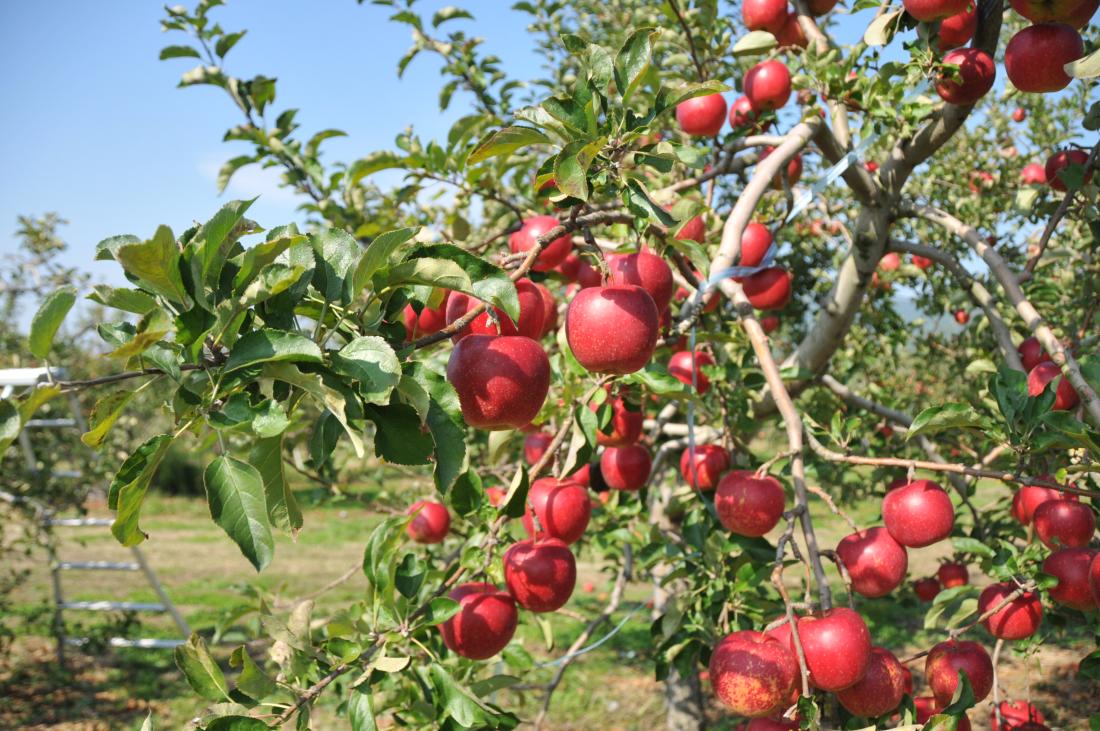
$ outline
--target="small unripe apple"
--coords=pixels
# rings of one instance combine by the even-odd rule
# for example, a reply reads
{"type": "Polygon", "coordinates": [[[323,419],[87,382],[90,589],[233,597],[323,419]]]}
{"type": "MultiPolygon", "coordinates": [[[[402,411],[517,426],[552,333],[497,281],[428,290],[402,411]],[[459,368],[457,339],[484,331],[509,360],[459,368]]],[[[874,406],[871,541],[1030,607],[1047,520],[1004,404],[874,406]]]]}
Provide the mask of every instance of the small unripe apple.
{"type": "Polygon", "coordinates": [[[841,691],[854,685],[865,676],[871,661],[871,640],[869,631],[862,617],[854,611],[845,607],[839,607],[817,614],[801,617],[797,626],[812,686],[830,692],[841,691]]]}
{"type": "Polygon", "coordinates": [[[938,484],[929,480],[917,480],[892,490],[884,496],[882,510],[884,523],[891,536],[902,545],[915,548],[927,546],[944,539],[950,534],[954,524],[954,510],[950,497],[938,484]]]}
{"type": "Polygon", "coordinates": [[[726,118],[727,104],[721,94],[710,94],[689,99],[679,103],[676,108],[676,118],[682,131],[688,135],[700,137],[714,137],[720,132],[726,118]]]}
{"type": "Polygon", "coordinates": [[[962,12],[967,8],[970,0],[904,0],[903,4],[906,12],[918,21],[929,22],[946,18],[962,12]]]}
{"type": "Polygon", "coordinates": [[[642,445],[635,444],[627,447],[610,447],[605,449],[600,460],[601,473],[605,482],[611,489],[629,491],[637,491],[645,484],[649,477],[652,462],[648,450],[642,445]]]}
{"type": "Polygon", "coordinates": [[[1036,535],[1044,545],[1050,548],[1087,546],[1096,530],[1096,521],[1092,509],[1086,504],[1073,500],[1060,499],[1043,502],[1034,510],[1033,521],[1036,535]]]}
{"type": "Polygon", "coordinates": [[[1075,407],[1079,402],[1079,397],[1076,391],[1062,373],[1060,368],[1054,363],[1050,361],[1043,361],[1029,371],[1027,379],[1028,392],[1030,396],[1037,397],[1041,395],[1052,381],[1056,381],[1054,402],[1051,408],[1055,411],[1069,410],[1075,407]]]}
{"type": "Polygon", "coordinates": [[[937,577],[943,588],[947,589],[969,584],[969,575],[967,567],[960,563],[948,562],[942,564],[937,571],[937,577]]]}
{"type": "Polygon", "coordinates": [[[785,496],[782,486],[774,477],[768,476],[757,478],[752,471],[737,470],[728,473],[721,478],[716,489],[714,505],[720,521],[726,529],[739,535],[753,537],[765,535],[775,527],[781,518],[785,505],[785,496]]]}
{"type": "MultiPolygon", "coordinates": [[[[517,253],[530,251],[537,243],[537,239],[560,225],[559,221],[552,216],[535,216],[524,221],[520,230],[511,234],[509,240],[511,252],[517,253]]],[[[572,238],[568,233],[564,233],[548,243],[538,255],[532,268],[536,271],[547,272],[563,263],[572,250],[572,238]]]]}
{"type": "Polygon", "coordinates": [[[674,285],[671,269],[663,258],[644,248],[639,253],[610,255],[607,262],[610,273],[609,283],[615,285],[633,285],[641,287],[650,294],[659,312],[663,312],[668,306],[672,296],[674,285]]]}
{"type": "Polygon", "coordinates": [[[854,715],[869,718],[875,718],[890,712],[898,707],[905,692],[905,676],[903,666],[891,652],[881,647],[872,647],[869,665],[863,678],[848,688],[837,692],[837,697],[842,706],[854,715]]]}
{"type": "Polygon", "coordinates": [[[537,431],[528,435],[524,441],[523,448],[525,461],[530,465],[536,464],[543,456],[553,440],[553,434],[545,431],[537,431]]]}
{"type": "Polygon", "coordinates": [[[993,681],[993,667],[989,656],[985,649],[976,642],[951,639],[938,644],[932,648],[927,657],[925,668],[925,678],[938,704],[943,707],[950,702],[958,684],[958,674],[960,670],[965,672],[970,682],[977,702],[981,702],[991,692],[993,681]]]}
{"type": "Polygon", "coordinates": [[[965,9],[942,20],[940,24],[938,42],[939,50],[944,51],[965,45],[972,39],[977,26],[977,7],[976,2],[970,2],[965,9]]]}
{"type": "Polygon", "coordinates": [[[659,324],[659,312],[651,295],[639,286],[625,285],[586,288],[577,293],[568,306],[565,325],[568,342],[574,356],[587,370],[598,373],[623,374],[632,373],[644,367],[651,357],[657,341],[659,324]]]}
{"type": "Polygon", "coordinates": [[[637,442],[641,435],[644,421],[644,414],[640,411],[630,409],[622,397],[617,397],[609,401],[612,412],[612,418],[610,423],[611,431],[609,435],[597,430],[597,441],[600,445],[618,447],[631,445],[637,442]]]}
{"type": "Polygon", "coordinates": [[[744,86],[745,94],[755,108],[766,111],[773,111],[782,108],[788,102],[791,92],[791,78],[789,70],[785,64],[775,59],[771,59],[757,64],[747,72],[744,78],[744,86]]]}
{"type": "MultiPolygon", "coordinates": [[[[678,380],[690,386],[693,384],[693,355],[691,351],[677,351],[670,359],[667,369],[669,374],[678,380]]],[[[702,366],[710,366],[715,364],[713,357],[705,351],[695,351],[694,356],[694,385],[697,393],[702,396],[709,391],[710,383],[708,378],[702,371],[702,366]]]]}
{"type": "Polygon", "coordinates": [[[708,670],[711,683],[717,698],[737,715],[749,718],[760,718],[782,712],[789,704],[789,699],[800,678],[798,662],[792,650],[767,634],[746,630],[727,635],[712,651],[708,670]]]}
{"type": "Polygon", "coordinates": [[[742,18],[745,25],[749,30],[764,30],[775,35],[781,31],[788,15],[787,0],[743,0],[742,5],[742,18]]]}
{"type": "Polygon", "coordinates": [[[1084,45],[1080,34],[1071,26],[1061,23],[1044,23],[1026,27],[1015,34],[1005,48],[1005,69],[1011,83],[1020,91],[1035,93],[1048,93],[1063,90],[1073,79],[1063,70],[1065,65],[1084,56],[1084,45]]]}
{"type": "Polygon", "coordinates": [[[511,595],[520,606],[534,612],[552,612],[563,606],[571,596],[574,589],[576,577],[576,565],[573,553],[563,541],[555,538],[525,539],[513,544],[503,556],[503,563],[505,582],[511,595]]]}
{"type": "Polygon", "coordinates": [[[787,270],[779,267],[769,267],[749,276],[744,279],[743,284],[744,293],[753,307],[759,310],[780,310],[789,303],[791,296],[791,275],[787,270]]]}
{"type": "Polygon", "coordinates": [[[872,527],[847,536],[838,543],[836,553],[848,570],[853,591],[870,598],[883,596],[891,592],[903,581],[908,565],[908,556],[905,548],[895,541],[883,527],[872,527]]]}
{"type": "Polygon", "coordinates": [[[1048,591],[1051,599],[1061,604],[1083,611],[1096,609],[1098,604],[1091,591],[1089,584],[1089,570],[1094,558],[1098,552],[1088,547],[1062,548],[1050,554],[1043,562],[1042,569],[1044,573],[1057,577],[1060,582],[1048,591]]]}
{"type": "Polygon", "coordinates": [[[447,367],[447,380],[454,386],[465,421],[472,427],[490,429],[520,428],[529,423],[538,414],[549,390],[550,366],[545,352],[535,340],[520,336],[469,335],[454,346],[447,367]]]}
{"type": "Polygon", "coordinates": [[[569,480],[559,481],[551,477],[537,479],[529,488],[523,524],[529,536],[538,538],[549,537],[556,538],[567,544],[575,543],[583,534],[588,525],[591,513],[591,505],[587,491],[581,486],[569,480]],[[540,529],[537,535],[533,516],[537,518],[540,529]]]}
{"type": "MultiPolygon", "coordinates": [[[[1057,152],[1053,154],[1047,159],[1044,169],[1046,179],[1049,186],[1054,190],[1061,192],[1067,192],[1066,182],[1061,178],[1061,172],[1072,165],[1085,166],[1088,160],[1088,155],[1085,151],[1077,149],[1070,149],[1057,152]]],[[[1092,178],[1092,169],[1085,174],[1085,183],[1092,178]]]]}
{"type": "Polygon", "coordinates": [[[685,448],[680,460],[680,468],[681,474],[687,483],[703,491],[707,491],[715,489],[722,475],[729,469],[730,459],[728,451],[720,445],[714,444],[695,445],[694,458],[693,460],[691,447],[685,448]]]}
{"type": "Polygon", "coordinates": [[[425,544],[437,544],[444,540],[449,530],[451,518],[446,506],[438,502],[421,500],[415,503],[408,509],[407,514],[414,516],[406,528],[407,535],[415,542],[425,544]]]}
{"type": "MultiPolygon", "coordinates": [[[[1042,620],[1042,604],[1039,595],[1034,592],[1025,592],[996,611],[981,623],[996,638],[1010,640],[1016,640],[1031,636],[1036,632],[1042,620]]],[[[1013,582],[999,582],[991,585],[984,589],[979,597],[978,610],[981,616],[998,606],[1014,593],[1017,587],[1013,582]]]]}
{"type": "Polygon", "coordinates": [[[941,586],[937,578],[933,577],[928,577],[915,581],[913,584],[914,591],[920,601],[925,603],[933,601],[936,596],[941,590],[941,586]]]}
{"type": "Polygon", "coordinates": [[[499,653],[510,642],[519,621],[515,603],[510,595],[491,584],[474,582],[460,585],[449,593],[449,597],[460,604],[459,612],[439,626],[444,643],[449,649],[466,658],[477,660],[487,659],[499,653]]]}
{"type": "Polygon", "coordinates": [[[945,101],[951,104],[962,106],[972,105],[984,96],[992,88],[996,75],[996,67],[992,57],[984,51],[976,48],[961,48],[950,52],[944,56],[943,64],[959,66],[957,74],[953,73],[941,72],[935,86],[938,95],[945,101]]]}

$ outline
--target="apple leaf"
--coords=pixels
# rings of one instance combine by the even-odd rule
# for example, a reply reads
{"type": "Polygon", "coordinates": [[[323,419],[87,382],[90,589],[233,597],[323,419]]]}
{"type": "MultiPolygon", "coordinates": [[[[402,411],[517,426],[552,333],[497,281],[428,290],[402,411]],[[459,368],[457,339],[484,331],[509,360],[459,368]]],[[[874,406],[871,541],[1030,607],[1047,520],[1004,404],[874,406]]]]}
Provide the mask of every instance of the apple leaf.
{"type": "Polygon", "coordinates": [[[76,298],[76,289],[70,286],[64,286],[47,296],[34,316],[31,323],[30,333],[28,337],[29,345],[32,354],[39,359],[45,359],[49,353],[56,334],[60,326],[75,302],[76,298]]]}
{"type": "Polygon", "coordinates": [[[550,140],[540,131],[531,127],[517,126],[513,125],[493,132],[483,138],[467,158],[467,163],[475,164],[493,157],[510,154],[517,150],[531,145],[548,143],[550,140]]]}
{"type": "Polygon", "coordinates": [[[902,15],[904,11],[900,9],[879,16],[873,20],[866,30],[863,37],[864,42],[870,46],[884,46],[888,44],[892,38],[896,29],[896,25],[898,20],[902,15]]]}
{"type": "Polygon", "coordinates": [[[945,404],[923,410],[913,421],[906,436],[907,440],[919,434],[929,434],[956,428],[982,428],[987,420],[980,414],[967,404],[945,404]]]}
{"type": "Polygon", "coordinates": [[[262,571],[271,561],[275,548],[269,522],[263,480],[258,470],[246,462],[223,455],[216,458],[204,471],[203,479],[212,518],[238,546],[243,554],[258,571],[262,571]]]}
{"type": "Polygon", "coordinates": [[[652,58],[652,40],[658,32],[655,28],[639,28],[625,42],[616,56],[614,63],[614,70],[615,80],[625,105],[649,69],[652,58]]]}
{"type": "Polygon", "coordinates": [[[750,32],[738,40],[734,45],[732,49],[732,55],[736,57],[759,55],[766,53],[777,46],[778,42],[774,35],[769,32],[761,30],[756,30],[750,32]]]}
{"type": "Polygon", "coordinates": [[[1064,69],[1065,73],[1073,78],[1084,79],[1095,78],[1100,76],[1100,49],[1090,54],[1074,61],[1065,64],[1064,69]]]}

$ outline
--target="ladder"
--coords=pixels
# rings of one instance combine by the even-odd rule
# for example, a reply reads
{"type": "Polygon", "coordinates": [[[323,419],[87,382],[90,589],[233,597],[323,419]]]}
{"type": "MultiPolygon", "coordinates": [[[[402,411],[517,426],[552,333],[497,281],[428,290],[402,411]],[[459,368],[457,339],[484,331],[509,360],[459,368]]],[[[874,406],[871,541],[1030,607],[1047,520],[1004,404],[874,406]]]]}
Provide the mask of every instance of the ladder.
{"type": "MultiPolygon", "coordinates": [[[[91,638],[67,636],[63,615],[65,611],[107,612],[111,611],[169,613],[183,638],[189,637],[191,633],[189,626],[166,592],[139,547],[129,547],[133,561],[63,560],[58,555],[55,531],[60,528],[103,529],[114,522],[106,518],[79,517],[73,518],[56,517],[48,506],[38,501],[0,491],[0,499],[10,503],[29,505],[46,533],[46,549],[50,565],[54,611],[53,622],[59,663],[64,666],[66,646],[85,646],[91,638]],[[141,572],[159,600],[155,602],[83,601],[67,601],[63,592],[62,574],[69,571],[115,572],[141,572]]],[[[34,429],[69,429],[86,431],[87,427],[75,397],[70,393],[67,400],[73,417],[67,418],[30,419],[26,422],[18,437],[28,472],[34,474],[40,472],[30,433],[34,429]]],[[[30,368],[0,369],[0,398],[9,398],[16,388],[34,389],[64,375],[62,369],[30,368]]],[[[173,648],[185,643],[186,639],[173,639],[111,637],[108,641],[109,646],[119,648],[162,649],[173,648]]],[[[82,473],[70,470],[59,470],[50,472],[50,477],[64,479],[81,479],[82,473]]]]}

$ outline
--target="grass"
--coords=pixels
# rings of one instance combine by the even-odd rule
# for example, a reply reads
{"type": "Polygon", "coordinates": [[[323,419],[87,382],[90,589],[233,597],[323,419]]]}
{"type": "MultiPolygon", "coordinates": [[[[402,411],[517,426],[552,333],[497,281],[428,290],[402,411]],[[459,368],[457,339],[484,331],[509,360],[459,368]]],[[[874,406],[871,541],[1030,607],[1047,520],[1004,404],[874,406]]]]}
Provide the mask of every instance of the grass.
{"type": "MultiPolygon", "coordinates": [[[[41,556],[27,563],[32,578],[17,592],[15,613],[3,620],[20,632],[7,663],[0,662],[0,694],[10,701],[0,707],[0,728],[98,729],[137,728],[151,709],[160,728],[181,728],[204,708],[177,673],[169,651],[108,650],[96,655],[74,654],[68,671],[57,668],[50,634],[49,573],[41,556]]],[[[292,598],[315,591],[360,562],[366,537],[381,516],[371,512],[366,501],[355,497],[306,509],[306,527],[295,542],[280,535],[272,567],[259,576],[211,520],[202,500],[149,496],[141,525],[151,537],[141,548],[192,627],[209,636],[219,617],[248,600],[246,586],[292,598]]],[[[653,678],[649,612],[640,608],[608,642],[573,665],[553,699],[549,729],[650,729],[659,725],[664,703],[662,688],[653,678]]],[[[1100,701],[1072,672],[1075,661],[1088,652],[1082,638],[1046,646],[1030,662],[1006,652],[1000,676],[1008,698],[1023,697],[1027,685],[1053,725],[1084,730],[1088,713],[1100,712],[1100,701]]],[[[557,659],[605,602],[611,579],[598,565],[580,562],[577,592],[568,606],[569,614],[551,618],[554,649],[547,649],[539,626],[524,620],[517,638],[540,664],[557,659]],[[580,589],[588,581],[597,587],[589,594],[580,589]]],[[[859,602],[876,642],[902,653],[926,647],[944,637],[942,632],[922,629],[924,609],[908,590],[886,598],[859,602]]],[[[66,598],[155,601],[155,595],[137,573],[68,572],[63,576],[66,598]]],[[[126,626],[128,617],[66,614],[84,625],[79,630],[101,638],[120,631],[132,636],[172,637],[178,634],[167,617],[142,615],[140,626],[126,626]]],[[[60,552],[63,559],[127,560],[127,554],[104,529],[67,529],[60,552]]],[[[367,585],[358,571],[351,579],[319,598],[317,613],[355,601],[367,585]]],[[[911,553],[909,577],[929,576],[950,548],[942,544],[911,553]]],[[[534,718],[541,704],[541,695],[503,691],[498,701],[528,719],[534,718]]],[[[820,545],[831,548],[849,529],[840,518],[817,509],[820,545]]],[[[868,499],[845,507],[861,526],[876,522],[877,500],[868,499]]],[[[626,603],[613,619],[613,624],[650,597],[648,585],[631,584],[626,603]]],[[[975,499],[979,506],[1006,498],[1002,487],[982,484],[975,499]]],[[[318,728],[344,728],[328,703],[314,715],[318,728]]],[[[546,682],[554,667],[532,669],[524,683],[546,682]]],[[[713,709],[714,728],[731,726],[718,709],[713,709]]],[[[970,714],[976,722],[987,717],[989,702],[970,714]]],[[[223,662],[232,643],[215,649],[223,662]]],[[[596,637],[610,631],[606,624],[596,637]]]]}

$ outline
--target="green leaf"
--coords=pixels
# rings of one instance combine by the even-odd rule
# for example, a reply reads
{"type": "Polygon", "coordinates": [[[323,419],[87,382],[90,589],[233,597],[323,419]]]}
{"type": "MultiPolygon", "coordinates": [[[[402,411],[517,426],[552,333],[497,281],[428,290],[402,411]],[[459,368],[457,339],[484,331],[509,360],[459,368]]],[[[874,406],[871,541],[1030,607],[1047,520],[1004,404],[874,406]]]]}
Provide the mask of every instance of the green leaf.
{"type": "Polygon", "coordinates": [[[268,516],[272,525],[287,529],[294,535],[302,528],[304,520],[290,484],[286,481],[282,449],[284,435],[280,435],[259,439],[249,452],[249,461],[258,471],[263,487],[268,516]]]}
{"type": "Polygon", "coordinates": [[[28,339],[30,352],[37,358],[46,359],[52,346],[54,338],[61,324],[76,301],[76,291],[74,287],[66,286],[53,292],[45,298],[32,320],[28,339]]]}
{"type": "Polygon", "coordinates": [[[960,553],[969,553],[974,555],[992,558],[996,555],[995,551],[983,542],[973,538],[957,536],[952,538],[952,544],[956,551],[960,553]]]}
{"type": "Polygon", "coordinates": [[[906,435],[907,440],[919,434],[931,434],[950,429],[963,428],[980,428],[988,421],[968,404],[950,403],[928,408],[919,413],[912,423],[906,435]]]}
{"type": "Polygon", "coordinates": [[[761,30],[754,30],[739,39],[734,45],[732,49],[732,55],[736,57],[761,55],[776,47],[779,44],[774,35],[769,32],[761,30]]]}
{"type": "Polygon", "coordinates": [[[476,164],[493,157],[510,154],[522,148],[532,145],[550,143],[549,138],[537,129],[520,126],[509,126],[491,133],[481,140],[467,158],[467,164],[476,164]]]}
{"type": "Polygon", "coordinates": [[[489,721],[490,713],[477,697],[457,682],[443,666],[433,662],[428,671],[432,685],[438,694],[445,713],[449,716],[461,727],[483,727],[489,721]]]}
{"type": "Polygon", "coordinates": [[[891,41],[898,26],[898,20],[904,14],[904,10],[899,9],[883,14],[875,18],[870,24],[864,33],[863,40],[868,46],[885,46],[891,41]]]}
{"type": "Polygon", "coordinates": [[[652,56],[652,39],[656,36],[658,31],[653,28],[641,28],[634,31],[627,39],[616,56],[614,64],[615,81],[625,105],[649,69],[652,56]]]}
{"type": "Polygon", "coordinates": [[[141,239],[135,235],[125,234],[106,238],[100,241],[96,247],[96,260],[117,260],[117,252],[120,247],[127,244],[134,244],[141,243],[141,239]]]}
{"type": "Polygon", "coordinates": [[[413,408],[403,404],[397,403],[384,407],[369,405],[364,408],[364,415],[376,424],[375,443],[375,452],[377,456],[391,463],[403,465],[413,465],[426,464],[433,453],[433,441],[431,436],[422,430],[420,419],[413,408]]]}
{"type": "Polygon", "coordinates": [[[388,605],[392,600],[397,566],[394,555],[404,536],[405,529],[411,519],[408,515],[397,515],[386,519],[375,528],[368,540],[364,553],[363,570],[372,590],[374,598],[388,605]]]}
{"type": "Polygon", "coordinates": [[[241,338],[233,347],[224,368],[226,373],[258,363],[284,361],[318,363],[322,363],[322,352],[315,342],[300,334],[271,329],[251,331],[241,338]]]}
{"type": "Polygon", "coordinates": [[[401,379],[401,365],[393,349],[383,338],[376,336],[360,336],[351,341],[340,350],[332,355],[332,367],[335,372],[357,379],[359,386],[357,390],[366,402],[381,405],[387,404],[391,393],[401,379]]]}
{"type": "Polygon", "coordinates": [[[428,415],[428,424],[435,446],[435,469],[433,474],[437,488],[442,493],[450,489],[461,474],[466,471],[468,463],[465,442],[466,432],[462,424],[457,423],[444,409],[434,397],[430,403],[428,415]]]}
{"type": "Polygon", "coordinates": [[[504,270],[461,248],[450,244],[439,244],[420,247],[410,253],[410,257],[426,257],[451,261],[458,265],[468,277],[471,283],[468,288],[459,290],[501,309],[513,322],[519,319],[519,301],[514,283],[504,270]]]}
{"type": "Polygon", "coordinates": [[[246,34],[246,30],[226,34],[219,39],[215,45],[215,53],[220,57],[224,57],[237,43],[246,34]]]}
{"type": "Polygon", "coordinates": [[[258,718],[241,715],[231,715],[217,718],[209,723],[204,727],[204,731],[270,731],[270,726],[266,723],[258,718]]]}
{"type": "Polygon", "coordinates": [[[220,455],[204,470],[204,483],[212,518],[230,537],[238,546],[243,554],[259,572],[273,559],[274,543],[268,519],[263,480],[258,470],[248,463],[225,455],[220,455]]]}
{"type": "Polygon", "coordinates": [[[257,158],[252,155],[243,155],[232,158],[223,164],[219,170],[216,181],[217,190],[219,194],[224,192],[233,175],[240,169],[252,163],[258,162],[257,158]]]}
{"type": "Polygon", "coordinates": [[[366,157],[356,161],[347,169],[348,186],[354,186],[365,177],[381,170],[404,167],[407,163],[408,158],[389,151],[376,151],[366,157]]]}
{"type": "Polygon", "coordinates": [[[437,28],[444,22],[455,19],[473,19],[473,17],[468,11],[452,6],[447,6],[437,11],[433,16],[432,21],[432,25],[437,28]]]}
{"type": "Polygon", "coordinates": [[[143,315],[154,309],[157,305],[156,300],[140,290],[129,288],[116,288],[97,284],[87,298],[104,306],[137,314],[143,315]]]}
{"type": "Polygon", "coordinates": [[[377,731],[377,725],[374,714],[370,688],[366,686],[359,686],[352,689],[347,704],[348,717],[352,731],[377,731]]]}
{"type": "Polygon", "coordinates": [[[0,455],[2,455],[17,437],[22,427],[22,421],[18,410],[13,402],[7,399],[0,399],[0,455]]]}
{"type": "Polygon", "coordinates": [[[212,217],[201,226],[187,245],[191,253],[191,269],[196,290],[196,298],[205,303],[205,295],[200,285],[204,283],[212,287],[217,285],[225,262],[232,246],[242,235],[259,230],[258,226],[243,217],[256,198],[249,200],[229,201],[212,217]]]}
{"type": "Polygon", "coordinates": [[[174,438],[166,433],[152,437],[136,449],[124,462],[110,485],[108,495],[108,508],[118,511],[110,531],[123,546],[133,546],[143,541],[147,536],[139,527],[140,510],[151,480],[174,438]]]}
{"type": "Polygon", "coordinates": [[[357,264],[353,280],[353,290],[356,295],[363,290],[372,279],[375,273],[392,264],[394,256],[401,246],[414,238],[420,230],[418,227],[410,227],[385,232],[375,237],[363,252],[357,264]]]}
{"type": "Polygon", "coordinates": [[[170,45],[161,49],[159,56],[159,60],[165,60],[173,58],[191,57],[196,58],[201,58],[199,51],[189,46],[181,45],[170,45]]]}
{"type": "Polygon", "coordinates": [[[353,272],[362,254],[362,248],[355,238],[342,229],[333,228],[313,235],[310,239],[316,258],[316,268],[314,272],[313,284],[326,300],[347,303],[352,299],[352,283],[349,275],[353,272]]]}
{"type": "Polygon", "coordinates": [[[361,435],[350,426],[346,413],[346,400],[342,394],[326,386],[319,375],[302,373],[290,363],[268,363],[264,369],[263,376],[282,381],[303,390],[330,412],[342,425],[350,440],[357,456],[361,458],[365,453],[361,435]]]}
{"type": "Polygon", "coordinates": [[[211,701],[229,701],[228,686],[223,673],[209,653],[203,639],[197,634],[192,634],[186,644],[175,647],[174,654],[176,664],[193,690],[202,697],[211,701]]]}
{"type": "Polygon", "coordinates": [[[587,174],[592,162],[604,145],[606,138],[600,138],[591,142],[580,140],[569,143],[556,158],[554,164],[555,181],[560,193],[557,197],[572,197],[581,200],[588,200],[589,188],[587,181],[587,174]]]}
{"type": "Polygon", "coordinates": [[[1090,54],[1064,65],[1064,70],[1066,74],[1073,78],[1082,79],[1090,79],[1100,76],[1100,50],[1096,50],[1090,54]]]}
{"type": "Polygon", "coordinates": [[[133,390],[115,391],[103,397],[98,400],[92,410],[88,420],[89,429],[81,437],[82,442],[93,448],[100,448],[109,432],[134,394],[133,390]]]}
{"type": "Polygon", "coordinates": [[[278,691],[278,685],[254,663],[244,646],[238,646],[231,655],[229,662],[232,667],[242,669],[236,680],[236,689],[258,702],[278,691]]]}
{"type": "Polygon", "coordinates": [[[139,243],[129,243],[119,246],[115,252],[115,256],[128,275],[149,291],[165,298],[172,302],[188,305],[190,301],[183,283],[179,268],[180,260],[180,252],[171,229],[165,226],[159,226],[152,239],[139,243]]]}
{"type": "Polygon", "coordinates": [[[668,374],[667,370],[659,364],[650,363],[643,369],[627,376],[622,379],[623,383],[628,383],[640,385],[650,392],[656,395],[684,398],[690,398],[692,394],[689,386],[668,374]]]}
{"type": "Polygon", "coordinates": [[[403,262],[392,267],[386,272],[388,276],[382,288],[393,288],[408,285],[425,285],[466,292],[472,291],[472,283],[468,274],[457,264],[450,260],[433,258],[418,258],[403,262]]]}

